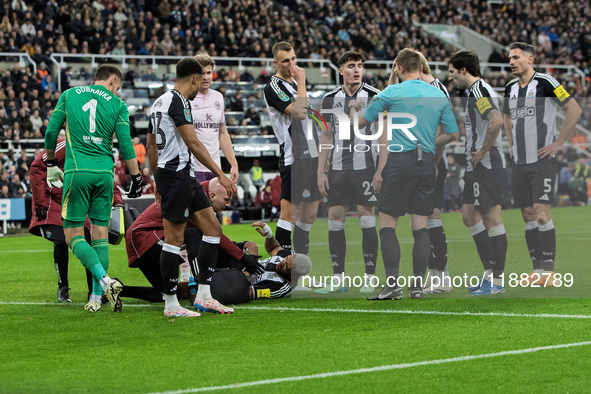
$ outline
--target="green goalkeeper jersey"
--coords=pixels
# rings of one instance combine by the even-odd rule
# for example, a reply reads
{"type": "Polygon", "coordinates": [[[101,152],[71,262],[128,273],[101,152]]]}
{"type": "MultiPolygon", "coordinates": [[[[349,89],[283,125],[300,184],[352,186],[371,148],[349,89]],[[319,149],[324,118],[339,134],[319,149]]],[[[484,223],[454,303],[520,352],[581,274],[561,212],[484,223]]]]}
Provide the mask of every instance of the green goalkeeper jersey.
{"type": "Polygon", "coordinates": [[[74,87],[69,89],[61,95],[52,115],[45,135],[45,148],[51,150],[55,149],[59,132],[65,120],[65,126],[67,142],[66,147],[66,158],[64,168],[64,173],[81,171],[100,172],[113,172],[114,162],[112,149],[114,133],[119,141],[119,149],[124,160],[136,158],[130,135],[129,116],[127,105],[118,97],[101,85],[74,87]]]}

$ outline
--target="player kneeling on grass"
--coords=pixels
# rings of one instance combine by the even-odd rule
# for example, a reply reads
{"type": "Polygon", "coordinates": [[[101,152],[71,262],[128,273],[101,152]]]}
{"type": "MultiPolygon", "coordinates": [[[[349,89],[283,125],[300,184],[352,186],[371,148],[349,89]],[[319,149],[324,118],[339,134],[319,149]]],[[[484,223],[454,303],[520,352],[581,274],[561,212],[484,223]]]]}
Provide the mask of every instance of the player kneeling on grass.
{"type": "MultiPolygon", "coordinates": [[[[165,241],[164,236],[164,229],[161,210],[158,204],[152,203],[135,221],[126,233],[126,243],[129,266],[135,268],[139,268],[160,296],[150,300],[142,296],[136,289],[124,286],[121,295],[153,301],[162,301],[164,290],[162,273],[160,267],[160,256],[165,241]]],[[[253,274],[263,274],[264,268],[258,263],[257,256],[251,254],[247,254],[222,234],[220,239],[219,250],[226,258],[234,261],[235,267],[253,274]]],[[[190,219],[184,231],[184,236],[188,256],[193,274],[197,279],[199,270],[197,258],[202,242],[203,235],[190,219]]],[[[209,181],[203,181],[201,185],[210,202],[214,212],[219,213],[229,204],[230,200],[226,189],[215,178],[209,181]]],[[[187,283],[179,283],[179,298],[189,298],[187,283]]],[[[213,289],[216,276],[214,271],[212,279],[212,296],[217,299],[215,290],[213,289]]],[[[140,293],[146,294],[144,290],[140,293]]]]}

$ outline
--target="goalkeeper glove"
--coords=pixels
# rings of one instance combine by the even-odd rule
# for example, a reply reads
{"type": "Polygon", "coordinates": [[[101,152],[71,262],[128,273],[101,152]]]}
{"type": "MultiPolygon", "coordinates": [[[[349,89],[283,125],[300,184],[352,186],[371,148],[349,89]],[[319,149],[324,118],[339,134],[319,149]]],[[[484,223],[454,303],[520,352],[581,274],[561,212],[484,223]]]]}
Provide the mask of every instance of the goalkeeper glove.
{"type": "Polygon", "coordinates": [[[142,177],[140,173],[131,176],[132,183],[131,184],[129,191],[126,195],[130,198],[137,198],[141,196],[142,194],[142,187],[146,185],[142,182],[142,177]]]}
{"type": "Polygon", "coordinates": [[[62,179],[63,181],[64,174],[61,169],[57,165],[57,159],[54,158],[52,161],[46,161],[47,171],[47,183],[49,187],[61,188],[63,185],[62,179]]]}
{"type": "Polygon", "coordinates": [[[260,275],[264,273],[264,269],[263,268],[259,263],[257,258],[261,256],[251,255],[246,254],[241,258],[241,262],[249,273],[254,274],[260,275]]]}

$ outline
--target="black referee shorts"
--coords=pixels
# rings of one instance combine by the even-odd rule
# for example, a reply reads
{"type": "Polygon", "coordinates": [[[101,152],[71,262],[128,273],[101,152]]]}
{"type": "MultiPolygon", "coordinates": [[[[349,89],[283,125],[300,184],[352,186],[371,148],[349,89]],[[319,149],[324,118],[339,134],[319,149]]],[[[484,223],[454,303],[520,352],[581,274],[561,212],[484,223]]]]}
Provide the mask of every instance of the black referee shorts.
{"type": "Polygon", "coordinates": [[[512,190],[514,201],[517,207],[522,208],[533,206],[534,203],[549,204],[553,203],[555,171],[556,173],[555,159],[541,159],[531,164],[515,165],[512,172],[512,190]]]}
{"type": "Polygon", "coordinates": [[[395,153],[390,153],[382,174],[383,179],[378,202],[379,211],[394,217],[403,216],[407,213],[425,216],[433,215],[433,206],[436,178],[436,173],[433,161],[433,154],[423,152],[423,162],[416,162],[416,154],[414,150],[409,152],[395,153]]]}
{"type": "Polygon", "coordinates": [[[195,179],[191,177],[188,170],[183,170],[176,172],[159,168],[155,174],[155,178],[157,189],[161,196],[161,203],[162,217],[174,223],[185,223],[191,213],[204,209],[211,206],[210,202],[201,185],[196,183],[195,179]]]}

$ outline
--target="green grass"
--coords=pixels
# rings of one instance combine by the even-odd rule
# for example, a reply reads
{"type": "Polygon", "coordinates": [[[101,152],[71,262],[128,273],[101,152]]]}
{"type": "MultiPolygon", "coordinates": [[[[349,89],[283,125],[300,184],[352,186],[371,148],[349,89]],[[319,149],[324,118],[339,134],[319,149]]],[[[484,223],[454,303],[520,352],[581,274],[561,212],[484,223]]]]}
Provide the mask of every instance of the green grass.
{"type": "MultiPolygon", "coordinates": [[[[52,244],[38,237],[7,237],[0,239],[0,339],[0,393],[153,392],[228,385],[240,383],[437,360],[554,345],[591,341],[588,318],[526,316],[545,314],[591,316],[589,294],[591,247],[590,208],[553,209],[558,241],[557,271],[573,273],[574,283],[570,289],[509,289],[500,297],[476,299],[460,288],[450,294],[418,300],[367,302],[354,288],[343,295],[354,298],[293,298],[278,300],[262,300],[236,307],[235,315],[205,315],[197,319],[171,319],[162,317],[162,306],[124,298],[124,312],[115,315],[107,308],[96,314],[84,312],[81,306],[86,294],[83,268],[72,255],[70,267],[72,305],[61,305],[56,302],[56,277],[52,261],[52,244]],[[457,315],[402,313],[379,313],[374,311],[428,311],[457,312],[457,315]],[[313,308],[374,310],[367,313],[309,310],[313,308]],[[492,313],[488,316],[460,314],[466,311],[492,313]]],[[[326,377],[237,388],[233,392],[332,392],[452,391],[485,392],[508,390],[520,392],[588,392],[591,349],[589,345],[528,353],[326,377]]],[[[445,214],[443,218],[449,242],[449,262],[451,275],[478,275],[481,271],[474,245],[458,214],[445,214]]],[[[518,211],[502,211],[509,238],[507,272],[530,272],[531,266],[523,237],[523,225],[518,211]]],[[[327,241],[327,222],[321,219],[313,226],[311,256],[314,263],[313,275],[329,275],[331,271],[327,241]]],[[[111,247],[110,273],[129,285],[147,285],[139,270],[127,268],[124,246],[111,247]]],[[[349,218],[346,229],[348,237],[347,274],[363,274],[359,225],[356,219],[349,218]]],[[[410,274],[412,241],[407,218],[401,219],[398,233],[402,249],[402,274],[410,274]]],[[[246,225],[226,226],[223,231],[233,240],[255,239],[262,246],[264,240],[246,225]]],[[[379,258],[377,274],[383,277],[383,266],[379,258]]]]}

